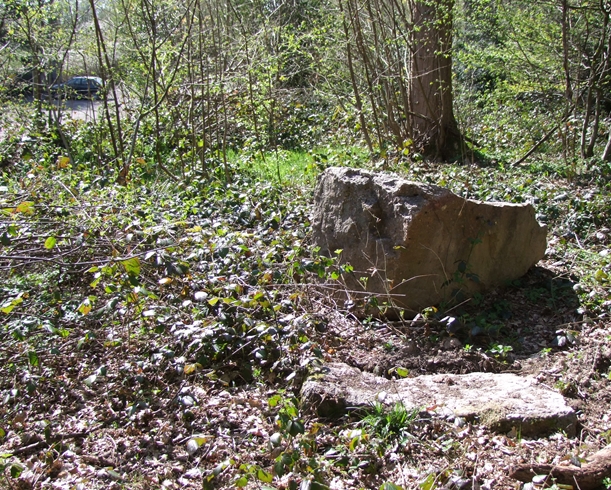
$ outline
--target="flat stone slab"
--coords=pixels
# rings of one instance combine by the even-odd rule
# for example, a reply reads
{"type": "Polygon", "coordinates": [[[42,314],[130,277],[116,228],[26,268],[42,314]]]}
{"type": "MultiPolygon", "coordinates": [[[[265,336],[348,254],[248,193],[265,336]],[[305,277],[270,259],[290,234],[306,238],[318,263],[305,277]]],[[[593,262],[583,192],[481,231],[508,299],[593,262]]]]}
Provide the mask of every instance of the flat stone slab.
{"type": "Polygon", "coordinates": [[[505,433],[514,428],[524,436],[535,436],[563,431],[570,437],[575,435],[577,418],[575,412],[566,402],[563,396],[549,388],[540,384],[532,377],[506,373],[472,373],[463,375],[441,374],[391,380],[368,373],[341,363],[329,363],[322,368],[322,372],[312,376],[305,383],[302,389],[302,398],[305,403],[317,410],[319,415],[325,417],[341,416],[348,409],[366,407],[377,401],[391,407],[400,401],[408,409],[417,408],[432,410],[443,415],[453,415],[477,422],[495,431],[505,433]]]}

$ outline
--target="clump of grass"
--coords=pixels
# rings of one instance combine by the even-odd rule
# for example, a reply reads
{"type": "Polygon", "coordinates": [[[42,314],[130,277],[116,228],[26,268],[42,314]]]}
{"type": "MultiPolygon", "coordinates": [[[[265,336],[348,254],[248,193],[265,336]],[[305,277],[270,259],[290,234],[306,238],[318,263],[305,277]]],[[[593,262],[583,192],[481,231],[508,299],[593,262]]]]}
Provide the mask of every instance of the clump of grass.
{"type": "Polygon", "coordinates": [[[363,426],[369,428],[371,432],[383,440],[390,442],[394,440],[403,440],[409,436],[412,425],[417,421],[420,410],[417,408],[408,409],[403,403],[396,403],[389,411],[381,402],[375,401],[362,420],[363,426]]]}

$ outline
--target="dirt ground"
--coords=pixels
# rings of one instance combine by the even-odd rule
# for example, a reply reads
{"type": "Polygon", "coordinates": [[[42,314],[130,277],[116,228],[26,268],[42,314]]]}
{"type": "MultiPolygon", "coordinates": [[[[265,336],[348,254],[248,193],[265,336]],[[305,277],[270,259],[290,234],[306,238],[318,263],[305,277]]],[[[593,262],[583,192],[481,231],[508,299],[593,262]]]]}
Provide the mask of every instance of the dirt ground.
{"type": "MultiPolygon", "coordinates": [[[[271,397],[297,395],[307,370],[295,370],[286,378],[287,390],[278,389],[279,381],[272,373],[262,373],[257,382],[232,387],[222,379],[238,368],[228,364],[226,370],[186,377],[183,365],[163,357],[161,346],[125,343],[114,358],[107,359],[103,381],[84,376],[78,363],[66,364],[61,379],[46,379],[46,389],[31,394],[28,409],[13,413],[7,400],[0,410],[9,427],[0,451],[13,453],[26,468],[17,479],[6,479],[7,488],[230,488],[238,486],[266,488],[261,475],[271,475],[275,459],[292,447],[323,466],[324,483],[330,488],[378,488],[386,481],[405,488],[472,488],[517,489],[523,485],[508,477],[511,466],[521,463],[543,462],[556,464],[589,456],[611,442],[611,322],[606,314],[593,318],[579,307],[570,276],[550,263],[531,271],[519,284],[468,303],[453,312],[462,324],[448,333],[447,323],[420,318],[414,321],[394,322],[358,318],[320,302],[306,329],[312,345],[318,345],[325,361],[340,361],[383,376],[402,366],[413,376],[424,374],[510,371],[532,376],[563,393],[579,416],[578,436],[571,439],[560,433],[528,441],[517,434],[495,434],[480,426],[430,419],[415,421],[410,440],[375,447],[372,439],[351,448],[345,432],[361,425],[354,413],[339,420],[323,420],[301,406],[305,432],[300,438],[313,442],[309,455],[295,439],[284,438],[277,448],[269,442],[278,429],[278,407],[270,404],[271,397]],[[155,387],[156,401],[127,404],[128,394],[146,383],[155,387]],[[124,361],[141,353],[142,362],[129,364],[124,361]],[[345,466],[336,464],[341,456],[349,459],[345,466]],[[487,311],[485,322],[476,315],[487,311]]],[[[295,464],[290,473],[274,477],[272,488],[292,488],[301,479],[301,488],[320,488],[306,468],[295,464]]],[[[310,355],[308,345],[293,353],[293,363],[305,364],[310,355]]],[[[104,340],[100,338],[98,347],[93,343],[88,354],[92,366],[104,340]]]]}

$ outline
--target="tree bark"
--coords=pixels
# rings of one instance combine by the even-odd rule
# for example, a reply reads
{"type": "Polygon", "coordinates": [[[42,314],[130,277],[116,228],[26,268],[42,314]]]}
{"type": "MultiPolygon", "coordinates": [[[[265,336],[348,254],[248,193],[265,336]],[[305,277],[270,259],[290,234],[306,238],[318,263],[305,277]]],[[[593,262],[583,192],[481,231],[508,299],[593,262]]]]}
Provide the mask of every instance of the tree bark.
{"type": "Polygon", "coordinates": [[[416,147],[427,155],[443,160],[447,160],[457,155],[460,149],[461,138],[453,111],[452,72],[452,36],[454,0],[414,0],[412,6],[413,37],[412,44],[410,91],[412,122],[416,147]]]}

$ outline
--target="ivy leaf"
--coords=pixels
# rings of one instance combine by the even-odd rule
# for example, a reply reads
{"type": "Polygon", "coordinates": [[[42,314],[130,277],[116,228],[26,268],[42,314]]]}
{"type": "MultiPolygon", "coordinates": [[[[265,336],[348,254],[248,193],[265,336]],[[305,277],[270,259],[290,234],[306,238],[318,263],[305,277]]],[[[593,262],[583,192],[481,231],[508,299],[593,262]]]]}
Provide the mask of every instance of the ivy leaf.
{"type": "Polygon", "coordinates": [[[268,399],[268,403],[270,407],[275,407],[279,404],[282,399],[283,398],[279,395],[274,395],[268,399]]]}
{"type": "Polygon", "coordinates": [[[186,364],[184,367],[184,373],[187,374],[192,374],[196,372],[202,368],[202,365],[199,363],[195,363],[191,364],[186,364]]]}
{"type": "Polygon", "coordinates": [[[257,472],[257,477],[261,482],[266,483],[271,483],[273,480],[273,475],[270,473],[260,468],[259,468],[257,472]]]}
{"type": "Polygon", "coordinates": [[[31,366],[35,367],[39,365],[39,359],[36,352],[35,351],[31,351],[29,352],[28,353],[28,359],[31,366]]]}
{"type": "Polygon", "coordinates": [[[121,263],[127,273],[132,276],[136,276],[136,277],[140,275],[140,260],[136,257],[135,257],[121,261],[121,263]]]}
{"type": "Polygon", "coordinates": [[[235,486],[239,488],[243,488],[244,487],[248,484],[248,480],[247,477],[243,476],[241,477],[235,481],[235,486]]]}
{"type": "Polygon", "coordinates": [[[15,307],[16,306],[23,302],[23,298],[19,297],[18,297],[9,302],[5,303],[0,310],[2,313],[9,314],[15,307]]]}
{"type": "Polygon", "coordinates": [[[391,482],[386,482],[381,485],[380,490],[403,490],[403,487],[397,485],[391,482]]]}
{"type": "Polygon", "coordinates": [[[30,201],[25,201],[21,203],[15,208],[14,213],[18,213],[31,215],[34,214],[34,202],[30,201]]]}
{"type": "Polygon", "coordinates": [[[305,432],[305,428],[303,423],[299,420],[291,420],[293,421],[289,421],[289,423],[287,427],[288,429],[289,434],[294,437],[299,434],[303,434],[305,432]]]}
{"type": "Polygon", "coordinates": [[[420,482],[418,486],[423,490],[432,490],[435,488],[436,476],[434,473],[430,473],[427,477],[426,479],[421,482],[420,482]]]}
{"type": "Polygon", "coordinates": [[[25,468],[24,466],[17,464],[13,464],[10,469],[11,477],[15,479],[17,478],[21,475],[25,468]]]}
{"type": "Polygon", "coordinates": [[[51,236],[47,238],[44,244],[44,246],[45,248],[50,250],[50,249],[54,248],[57,242],[56,238],[52,236],[51,236]]]}
{"type": "Polygon", "coordinates": [[[91,312],[92,308],[92,307],[88,300],[86,300],[79,306],[78,311],[84,316],[85,316],[91,312]]]}
{"type": "Polygon", "coordinates": [[[409,370],[403,367],[397,367],[396,369],[396,373],[402,378],[404,378],[408,376],[409,372],[409,370]]]}
{"type": "Polygon", "coordinates": [[[67,156],[59,156],[56,161],[57,168],[60,169],[64,169],[68,167],[70,163],[70,158],[67,156]]]}
{"type": "Polygon", "coordinates": [[[274,471],[278,477],[282,477],[285,473],[285,466],[283,462],[281,461],[277,461],[274,465],[274,471]]]}

